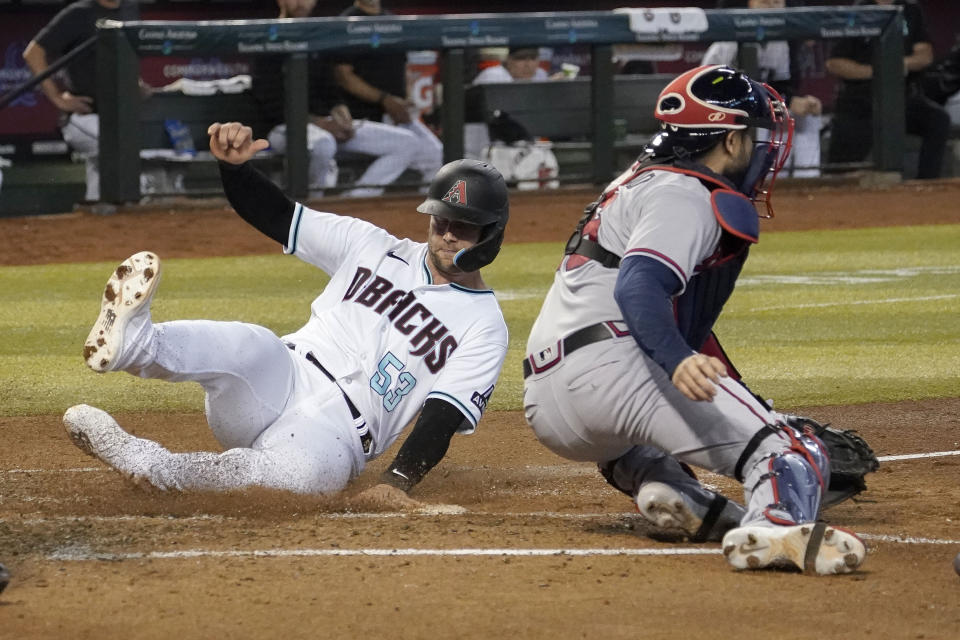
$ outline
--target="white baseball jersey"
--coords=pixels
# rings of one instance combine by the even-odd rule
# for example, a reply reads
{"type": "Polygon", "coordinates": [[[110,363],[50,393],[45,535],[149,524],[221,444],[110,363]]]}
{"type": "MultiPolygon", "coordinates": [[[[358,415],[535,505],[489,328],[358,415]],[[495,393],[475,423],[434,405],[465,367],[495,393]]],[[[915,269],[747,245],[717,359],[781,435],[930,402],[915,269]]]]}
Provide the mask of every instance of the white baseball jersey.
{"type": "MultiPolygon", "coordinates": [[[[510,83],[515,80],[501,63],[481,70],[473,80],[473,84],[485,84],[510,83]]],[[[549,79],[547,72],[543,69],[538,67],[535,71],[531,81],[544,81],[549,79]]]]}
{"type": "MultiPolygon", "coordinates": [[[[699,265],[715,251],[722,230],[712,210],[708,189],[696,178],[678,173],[654,170],[645,172],[617,189],[615,195],[599,209],[600,220],[598,238],[604,248],[624,258],[630,255],[641,254],[660,261],[672,270],[682,283],[686,283],[699,265]]],[[[573,255],[564,257],[528,340],[528,353],[545,362],[551,361],[551,352],[541,353],[554,347],[559,339],[577,330],[600,322],[622,320],[622,314],[612,294],[619,270],[604,267],[595,261],[573,255]]],[[[591,223],[586,230],[597,227],[591,223]]]]}
{"type": "MultiPolygon", "coordinates": [[[[757,63],[760,73],[757,79],[763,82],[776,82],[790,79],[790,57],[789,44],[785,41],[771,41],[760,43],[757,52],[757,63]]],[[[739,53],[739,46],[737,42],[719,41],[713,43],[706,51],[701,61],[702,65],[717,65],[737,66],[737,57],[739,53]]]]}
{"type": "Polygon", "coordinates": [[[507,350],[508,330],[492,290],[474,290],[455,284],[434,284],[427,263],[428,245],[398,238],[365,221],[312,210],[297,204],[285,251],[329,273],[332,279],[311,305],[311,319],[300,329],[282,339],[296,345],[298,351],[310,351],[332,375],[366,420],[375,443],[374,457],[389,447],[429,398],[438,398],[459,407],[470,424],[466,432],[472,432],[484,411],[492,393],[507,350]]]}
{"type": "MultiPolygon", "coordinates": [[[[813,114],[796,117],[792,150],[784,167],[785,175],[796,177],[816,177],[820,175],[821,152],[820,132],[823,127],[822,116],[813,114]]],[[[791,76],[789,44],[785,41],[772,41],[759,44],[757,61],[760,81],[769,82],[789,81],[791,76]]],[[[715,64],[736,66],[739,47],[737,42],[720,41],[712,43],[703,56],[701,64],[715,64]]]]}

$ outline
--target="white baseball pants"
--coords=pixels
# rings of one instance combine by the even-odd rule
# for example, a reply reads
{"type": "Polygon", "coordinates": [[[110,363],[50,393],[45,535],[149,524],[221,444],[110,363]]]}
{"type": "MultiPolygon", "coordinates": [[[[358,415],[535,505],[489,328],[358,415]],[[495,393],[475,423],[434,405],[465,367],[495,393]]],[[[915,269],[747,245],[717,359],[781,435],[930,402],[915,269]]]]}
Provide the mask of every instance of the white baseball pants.
{"type": "MultiPolygon", "coordinates": [[[[442,164],[442,145],[422,123],[417,123],[432,139],[425,137],[417,127],[401,127],[365,120],[354,120],[355,134],[350,140],[338,143],[332,134],[313,124],[308,124],[309,186],[310,190],[320,190],[337,185],[338,169],[335,157],[338,150],[374,156],[375,160],[368,166],[357,182],[359,186],[346,192],[347,196],[377,196],[383,193],[383,186],[392,183],[409,167],[422,172],[426,180],[430,180],[442,164]]],[[[273,148],[280,153],[285,153],[287,148],[286,125],[282,124],[273,128],[268,135],[268,140],[273,148]]]]}
{"type": "Polygon", "coordinates": [[[151,483],[158,487],[185,490],[229,490],[257,486],[314,494],[336,493],[364,469],[365,459],[359,435],[340,388],[302,355],[289,349],[274,333],[260,326],[245,323],[193,320],[144,325],[133,340],[125,340],[122,369],[137,376],[175,382],[194,381],[204,387],[207,420],[217,440],[228,451],[173,454],[158,445],[148,449],[151,483]]]}

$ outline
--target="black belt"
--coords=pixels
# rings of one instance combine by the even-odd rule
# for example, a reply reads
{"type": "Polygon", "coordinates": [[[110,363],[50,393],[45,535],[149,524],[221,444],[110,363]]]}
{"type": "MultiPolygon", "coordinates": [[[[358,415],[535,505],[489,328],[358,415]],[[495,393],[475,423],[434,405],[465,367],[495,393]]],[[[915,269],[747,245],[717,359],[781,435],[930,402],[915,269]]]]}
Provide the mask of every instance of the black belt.
{"type": "Polygon", "coordinates": [[[606,268],[618,268],[621,261],[620,257],[604,248],[598,243],[582,235],[581,231],[579,228],[569,239],[565,248],[565,255],[580,255],[596,261],[606,268]]]}
{"type": "MultiPolygon", "coordinates": [[[[372,441],[372,437],[361,414],[354,404],[340,386],[334,377],[318,360],[311,351],[305,354],[306,359],[314,365],[332,382],[339,388],[354,421],[354,423],[360,434],[361,443],[365,454],[370,453],[372,441]]],[[[287,343],[287,347],[292,350],[295,350],[295,345],[287,343]]]]}
{"type": "MultiPolygon", "coordinates": [[[[538,369],[536,373],[542,373],[561,361],[563,356],[568,355],[580,348],[596,342],[629,335],[628,331],[618,329],[612,322],[602,322],[577,330],[562,340],[562,351],[556,358],[543,367],[538,369]]],[[[534,371],[530,356],[523,359],[523,378],[529,377],[534,371]]]]}

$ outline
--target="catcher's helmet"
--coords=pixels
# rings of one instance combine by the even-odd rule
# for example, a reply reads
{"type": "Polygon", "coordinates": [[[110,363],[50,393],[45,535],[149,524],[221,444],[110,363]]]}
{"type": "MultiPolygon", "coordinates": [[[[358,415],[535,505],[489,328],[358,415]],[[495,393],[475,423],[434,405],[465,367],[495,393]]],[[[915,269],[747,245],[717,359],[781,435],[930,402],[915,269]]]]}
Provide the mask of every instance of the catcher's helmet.
{"type": "Polygon", "coordinates": [[[769,192],[776,176],[786,159],[792,142],[793,121],[781,96],[771,86],[754,81],[741,72],[727,66],[707,65],[685,72],[672,81],[660,94],[655,111],[656,118],[661,121],[661,128],[644,150],[654,159],[681,158],[706,152],[722,141],[728,132],[752,127],[768,130],[765,134],[754,136],[756,146],[750,163],[738,188],[751,199],[764,201],[770,215],[769,192]]]}
{"type": "Polygon", "coordinates": [[[459,251],[454,258],[454,264],[465,272],[475,271],[491,263],[499,252],[509,214],[507,187],[502,176],[492,165],[474,160],[464,159],[445,164],[437,173],[429,187],[426,200],[417,207],[417,211],[442,218],[464,222],[482,227],[478,242],[471,248],[459,251]]]}

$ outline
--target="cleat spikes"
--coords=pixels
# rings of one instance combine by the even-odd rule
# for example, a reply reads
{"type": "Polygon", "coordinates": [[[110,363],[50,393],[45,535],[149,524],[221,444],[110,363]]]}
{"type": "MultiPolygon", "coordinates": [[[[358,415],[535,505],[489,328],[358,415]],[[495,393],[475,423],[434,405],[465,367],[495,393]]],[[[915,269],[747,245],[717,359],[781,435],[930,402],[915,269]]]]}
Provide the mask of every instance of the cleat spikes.
{"type": "Polygon", "coordinates": [[[723,550],[728,562],[736,569],[793,568],[815,575],[825,575],[849,573],[857,569],[865,558],[866,549],[862,541],[853,533],[836,527],[827,527],[823,523],[785,526],[763,522],[744,526],[729,531],[723,538],[723,550]]]}
{"type": "Polygon", "coordinates": [[[137,332],[144,326],[144,320],[149,324],[149,305],[160,279],[160,261],[153,253],[141,252],[130,257],[115,268],[104,289],[99,315],[85,342],[83,353],[87,365],[96,372],[104,372],[116,367],[122,367],[122,354],[125,346],[125,334],[129,330],[137,332]]]}

